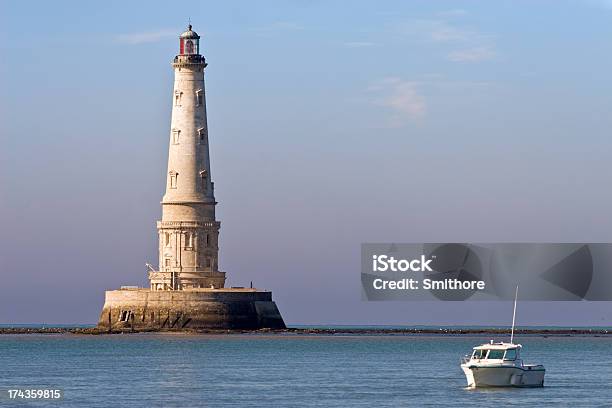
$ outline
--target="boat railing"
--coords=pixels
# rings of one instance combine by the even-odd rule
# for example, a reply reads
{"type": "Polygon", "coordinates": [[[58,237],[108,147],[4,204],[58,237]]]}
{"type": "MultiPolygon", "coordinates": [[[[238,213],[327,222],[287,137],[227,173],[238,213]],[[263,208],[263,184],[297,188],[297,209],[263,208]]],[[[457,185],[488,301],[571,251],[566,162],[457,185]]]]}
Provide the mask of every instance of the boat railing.
{"type": "Polygon", "coordinates": [[[471,355],[466,355],[460,358],[460,363],[463,364],[467,364],[471,359],[471,355]]]}

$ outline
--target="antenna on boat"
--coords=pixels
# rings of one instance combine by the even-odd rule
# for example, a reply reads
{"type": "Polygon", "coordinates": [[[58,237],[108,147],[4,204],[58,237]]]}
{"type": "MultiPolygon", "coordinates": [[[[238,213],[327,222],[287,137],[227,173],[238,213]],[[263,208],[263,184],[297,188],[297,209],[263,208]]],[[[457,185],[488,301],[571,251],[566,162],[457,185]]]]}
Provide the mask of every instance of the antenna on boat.
{"type": "Polygon", "coordinates": [[[518,290],[519,286],[517,285],[516,287],[513,312],[512,326],[511,331],[511,335],[510,344],[513,344],[513,339],[515,324],[516,308],[517,304],[518,290]]]}

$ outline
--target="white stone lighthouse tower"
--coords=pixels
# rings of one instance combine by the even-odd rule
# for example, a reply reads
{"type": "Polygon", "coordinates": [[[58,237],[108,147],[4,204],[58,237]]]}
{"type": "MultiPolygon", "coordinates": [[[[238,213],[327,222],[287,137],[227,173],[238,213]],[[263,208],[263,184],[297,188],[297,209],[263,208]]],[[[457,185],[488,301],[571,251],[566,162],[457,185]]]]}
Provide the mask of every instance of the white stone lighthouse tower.
{"type": "Polygon", "coordinates": [[[104,331],[231,329],[285,329],[285,324],[270,291],[251,287],[225,287],[225,272],[220,272],[218,266],[218,238],[220,225],[215,216],[216,204],[210,166],[204,79],[204,71],[207,65],[199,47],[200,36],[189,25],[188,30],[180,35],[179,52],[172,64],[175,74],[172,102],[172,116],[169,134],[169,149],[166,186],[162,202],[162,220],[157,222],[159,241],[159,268],[149,267],[150,287],[124,286],[117,290],[106,290],[104,303],[97,328],[104,331]]]}
{"type": "Polygon", "coordinates": [[[172,98],[172,111],[171,128],[169,134],[169,149],[166,191],[162,201],[162,220],[157,223],[159,238],[159,271],[150,272],[149,277],[152,290],[177,290],[195,288],[224,288],[225,273],[218,270],[218,237],[220,224],[215,217],[215,209],[214,184],[211,179],[207,124],[204,74],[206,65],[205,58],[200,53],[199,45],[200,37],[189,24],[188,30],[180,35],[179,54],[174,58],[173,65],[175,76],[172,98]]]}

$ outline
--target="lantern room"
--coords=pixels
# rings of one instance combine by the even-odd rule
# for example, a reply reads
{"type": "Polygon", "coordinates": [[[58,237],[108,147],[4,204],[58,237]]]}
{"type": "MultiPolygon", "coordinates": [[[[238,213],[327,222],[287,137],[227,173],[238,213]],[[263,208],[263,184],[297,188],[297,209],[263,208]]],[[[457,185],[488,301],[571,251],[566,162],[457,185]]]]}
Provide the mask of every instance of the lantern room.
{"type": "Polygon", "coordinates": [[[196,32],[192,30],[191,23],[185,32],[180,35],[180,55],[199,55],[199,42],[200,36],[196,32]]]}

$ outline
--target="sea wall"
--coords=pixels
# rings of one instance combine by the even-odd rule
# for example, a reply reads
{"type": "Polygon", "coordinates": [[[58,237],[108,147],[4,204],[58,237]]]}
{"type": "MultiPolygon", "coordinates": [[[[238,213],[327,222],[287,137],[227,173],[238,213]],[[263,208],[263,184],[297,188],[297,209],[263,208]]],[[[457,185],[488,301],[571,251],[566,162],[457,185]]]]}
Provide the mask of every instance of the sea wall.
{"type": "Polygon", "coordinates": [[[263,328],[280,329],[286,328],[284,322],[276,305],[272,300],[271,292],[247,289],[188,290],[180,291],[153,291],[146,289],[124,289],[105,292],[105,303],[98,324],[99,329],[111,331],[120,330],[170,330],[193,329],[259,329],[263,328]]]}

